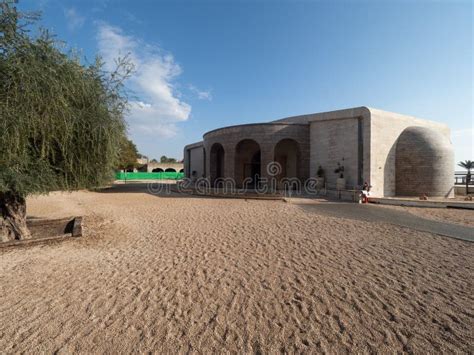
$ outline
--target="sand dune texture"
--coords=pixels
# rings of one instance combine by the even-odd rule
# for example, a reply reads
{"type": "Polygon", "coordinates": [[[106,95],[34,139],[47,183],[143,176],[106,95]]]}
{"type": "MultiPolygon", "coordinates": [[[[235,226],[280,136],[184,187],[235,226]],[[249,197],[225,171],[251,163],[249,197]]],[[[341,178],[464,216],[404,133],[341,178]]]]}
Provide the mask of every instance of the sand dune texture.
{"type": "Polygon", "coordinates": [[[374,224],[320,216],[305,211],[297,206],[279,201],[255,201],[196,198],[178,195],[161,197],[133,190],[121,193],[80,192],[69,194],[58,193],[29,199],[29,212],[31,216],[51,218],[81,214],[85,216],[85,237],[57,244],[15,249],[0,249],[0,350],[6,353],[29,352],[89,353],[196,352],[256,353],[297,352],[448,352],[469,353],[474,351],[473,244],[384,224],[374,224]]]}

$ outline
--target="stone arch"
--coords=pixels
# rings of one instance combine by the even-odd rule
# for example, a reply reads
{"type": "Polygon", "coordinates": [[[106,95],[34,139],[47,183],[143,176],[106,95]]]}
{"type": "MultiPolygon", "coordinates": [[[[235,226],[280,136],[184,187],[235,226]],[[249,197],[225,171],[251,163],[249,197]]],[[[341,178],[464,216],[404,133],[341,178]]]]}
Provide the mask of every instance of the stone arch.
{"type": "Polygon", "coordinates": [[[151,171],[154,173],[158,173],[163,172],[165,171],[161,168],[155,168],[151,171]]]}
{"type": "Polygon", "coordinates": [[[255,187],[259,180],[262,174],[261,169],[261,152],[260,145],[255,140],[249,139],[243,139],[236,145],[235,154],[235,177],[237,186],[243,186],[243,182],[246,181],[246,185],[250,187],[255,187]]]}
{"type": "Polygon", "coordinates": [[[301,179],[301,149],[299,144],[295,139],[286,138],[281,140],[275,145],[274,150],[274,161],[278,163],[278,167],[279,169],[278,173],[275,177],[277,180],[278,188],[283,188],[282,181],[287,181],[293,179],[301,179]]]}
{"type": "Polygon", "coordinates": [[[173,168],[167,168],[166,167],[165,172],[175,172],[177,171],[173,168]]]}
{"type": "Polygon", "coordinates": [[[452,144],[448,138],[441,133],[432,129],[424,127],[414,126],[405,129],[400,135],[396,144],[395,161],[395,179],[396,195],[401,196],[418,196],[424,194],[431,197],[445,197],[452,196],[453,192],[454,162],[454,156],[452,144]]]}
{"type": "Polygon", "coordinates": [[[211,183],[214,184],[216,180],[224,177],[225,155],[225,151],[223,147],[220,143],[215,143],[211,146],[210,153],[210,175],[211,183]]]}

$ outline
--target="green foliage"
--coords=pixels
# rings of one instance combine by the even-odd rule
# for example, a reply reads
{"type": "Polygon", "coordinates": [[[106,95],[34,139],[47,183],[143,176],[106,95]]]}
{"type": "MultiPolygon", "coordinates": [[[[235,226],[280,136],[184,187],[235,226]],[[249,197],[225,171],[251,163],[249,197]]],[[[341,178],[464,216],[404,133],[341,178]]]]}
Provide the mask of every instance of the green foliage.
{"type": "Polygon", "coordinates": [[[459,166],[467,170],[468,172],[469,175],[472,168],[473,170],[474,168],[474,161],[466,160],[458,163],[458,167],[459,166]]]}
{"type": "Polygon", "coordinates": [[[174,158],[169,158],[165,156],[161,156],[160,161],[160,163],[176,163],[176,159],[174,158]]]}
{"type": "Polygon", "coordinates": [[[123,80],[131,74],[132,67],[126,58],[117,62],[117,70],[107,74],[100,59],[87,66],[82,64],[76,55],[63,53],[58,42],[46,31],[42,31],[38,37],[32,37],[26,30],[27,21],[32,18],[18,13],[11,2],[0,2],[0,193],[13,192],[23,196],[33,193],[40,193],[56,190],[71,190],[101,186],[113,177],[113,169],[117,164],[118,150],[125,136],[125,124],[123,116],[127,103],[123,88],[123,80]]]}
{"type": "Polygon", "coordinates": [[[138,167],[139,165],[137,162],[137,160],[140,156],[137,149],[135,144],[131,140],[124,138],[121,143],[118,161],[118,169],[132,169],[138,167]]]}

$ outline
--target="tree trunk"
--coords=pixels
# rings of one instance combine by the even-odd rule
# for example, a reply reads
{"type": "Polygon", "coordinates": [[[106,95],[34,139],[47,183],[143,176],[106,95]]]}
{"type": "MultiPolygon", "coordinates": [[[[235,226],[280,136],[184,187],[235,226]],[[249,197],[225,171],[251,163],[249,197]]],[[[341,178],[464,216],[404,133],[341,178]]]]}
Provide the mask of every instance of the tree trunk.
{"type": "Polygon", "coordinates": [[[31,238],[31,234],[26,225],[26,201],[21,195],[10,192],[5,193],[0,193],[0,242],[27,239],[31,238]]]}
{"type": "Polygon", "coordinates": [[[471,178],[471,174],[469,170],[466,176],[466,196],[469,196],[469,185],[471,178]]]}

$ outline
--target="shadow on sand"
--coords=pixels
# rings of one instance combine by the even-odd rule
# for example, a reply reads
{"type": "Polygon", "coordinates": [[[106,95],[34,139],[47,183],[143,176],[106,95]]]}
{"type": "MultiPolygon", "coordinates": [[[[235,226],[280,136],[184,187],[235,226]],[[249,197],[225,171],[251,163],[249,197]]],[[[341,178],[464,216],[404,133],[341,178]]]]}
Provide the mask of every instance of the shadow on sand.
{"type": "Polygon", "coordinates": [[[94,192],[101,193],[143,193],[151,195],[162,198],[198,198],[203,199],[214,198],[207,196],[193,195],[182,192],[178,192],[176,189],[176,183],[145,182],[128,182],[126,183],[116,183],[110,186],[94,190],[94,192]]]}
{"type": "Polygon", "coordinates": [[[359,204],[340,202],[334,202],[326,201],[325,203],[311,204],[299,204],[300,207],[309,212],[320,215],[377,223],[377,222],[388,223],[417,230],[454,238],[470,242],[474,242],[474,228],[450,223],[431,220],[420,217],[407,212],[388,209],[373,205],[359,204]]]}

